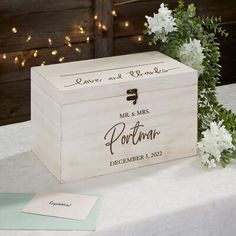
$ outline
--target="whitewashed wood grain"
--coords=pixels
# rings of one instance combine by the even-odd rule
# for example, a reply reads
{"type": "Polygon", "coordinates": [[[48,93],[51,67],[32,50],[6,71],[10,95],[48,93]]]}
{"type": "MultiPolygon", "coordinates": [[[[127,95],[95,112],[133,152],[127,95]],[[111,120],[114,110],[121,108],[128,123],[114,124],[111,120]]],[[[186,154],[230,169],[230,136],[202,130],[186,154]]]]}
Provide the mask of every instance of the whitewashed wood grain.
{"type": "Polygon", "coordinates": [[[31,73],[35,84],[36,82],[52,99],[61,104],[68,104],[82,102],[90,100],[102,99],[117,96],[123,96],[126,92],[124,88],[132,86],[135,80],[142,88],[143,92],[158,89],[164,89],[168,88],[185,86],[197,83],[197,72],[179,62],[156,51],[152,52],[140,53],[121,56],[111,57],[89,60],[67,63],[44,66],[45,67],[33,67],[31,73]],[[90,80],[101,79],[101,82],[97,83],[96,82],[83,85],[77,85],[68,87],[64,87],[68,85],[74,84],[77,78],[80,78],[84,80],[90,80]],[[142,73],[147,72],[148,74],[140,77],[133,77],[129,75],[130,70],[134,71],[138,70],[142,73]],[[164,73],[150,74],[149,73],[153,71],[156,66],[159,70],[173,68],[169,71],[164,73]],[[122,74],[123,79],[109,80],[108,78],[119,75],[117,74],[122,74]],[[33,77],[37,76],[37,80],[33,77]],[[70,75],[62,78],[65,75],[70,75]],[[195,74],[195,76],[190,75],[195,74]]]}
{"type": "Polygon", "coordinates": [[[32,150],[35,154],[44,164],[52,173],[54,175],[57,177],[60,182],[61,178],[61,171],[60,167],[61,163],[61,145],[60,136],[58,136],[58,130],[55,129],[50,123],[41,113],[34,105],[31,107],[32,141],[32,150]]]}
{"type": "MultiPolygon", "coordinates": [[[[111,74],[112,75],[114,71],[119,72],[120,68],[127,67],[136,69],[137,68],[142,69],[146,67],[148,69],[150,68],[148,64],[151,63],[157,63],[162,68],[163,66],[178,67],[181,69],[179,70],[167,72],[170,74],[181,74],[187,72],[193,72],[194,70],[179,62],[157,51],[153,51],[149,52],[139,53],[125,55],[108,57],[95,59],[85,60],[81,61],[50,65],[45,66],[33,67],[33,69],[48,81],[60,90],[72,90],[75,88],[65,88],[63,85],[66,80],[70,81],[70,77],[64,75],[72,75],[70,76],[77,75],[83,73],[89,72],[91,79],[93,76],[100,75],[102,80],[102,84],[110,84],[112,81],[107,80],[105,75],[111,74]],[[90,72],[95,71],[95,74],[90,72]],[[102,70],[102,72],[98,71],[102,70]]],[[[160,74],[160,77],[165,76],[165,74],[160,74]]],[[[127,78],[132,80],[132,77],[127,78]]]]}
{"type": "Polygon", "coordinates": [[[40,112],[44,118],[48,120],[48,122],[50,122],[52,126],[54,126],[59,135],[60,135],[61,119],[61,108],[60,104],[57,103],[40,88],[33,82],[31,82],[31,107],[36,107],[40,112]]]}
{"type": "Polygon", "coordinates": [[[63,181],[70,181],[77,178],[82,178],[94,175],[98,175],[147,165],[189,156],[196,154],[197,132],[197,89],[195,85],[190,87],[186,87],[141,94],[137,106],[132,105],[123,98],[119,97],[107,100],[95,101],[73,105],[63,107],[62,124],[63,135],[62,146],[62,177],[63,181]],[[136,121],[140,121],[144,126],[143,130],[156,129],[161,131],[160,136],[155,140],[146,140],[134,146],[133,144],[123,145],[119,143],[114,144],[114,155],[110,154],[109,149],[105,144],[104,136],[109,129],[115,124],[119,122],[125,122],[127,126],[126,133],[131,133],[130,127],[133,127],[136,121]],[[149,160],[145,160],[109,167],[110,161],[125,158],[161,151],[163,151],[163,156],[149,160]],[[125,111],[134,112],[141,109],[149,109],[150,114],[139,116],[120,119],[119,114],[125,111]],[[96,111],[96,115],[93,114],[94,107],[100,107],[96,111]]]}
{"type": "MultiPolygon", "coordinates": [[[[107,68],[109,73],[102,72],[106,79],[110,72],[109,67],[124,65],[128,65],[127,58],[132,59],[130,68],[137,68],[135,64],[163,60],[167,68],[181,64],[161,54],[153,52],[84,62],[70,63],[42,68],[32,68],[32,84],[31,88],[32,98],[31,104],[33,141],[32,150],[61,182],[66,182],[128,169],[194,155],[196,154],[197,134],[197,73],[190,68],[180,65],[181,70],[168,72],[163,75],[154,77],[154,75],[146,76],[142,79],[135,79],[127,78],[121,82],[111,83],[105,80],[99,85],[84,87],[77,87],[67,90],[61,87],[65,83],[64,79],[60,79],[59,73],[65,73],[77,71],[95,70],[101,68],[107,68]],[[130,142],[123,145],[120,140],[123,134],[130,135],[133,131],[133,127],[138,121],[142,126],[138,131],[147,132],[155,129],[161,133],[157,138],[150,140],[143,140],[135,145],[130,142]],[[105,135],[110,128],[120,122],[124,122],[126,127],[122,135],[118,137],[118,127],[116,131],[117,140],[112,146],[112,152],[106,144],[111,136],[105,139],[105,135]],[[149,155],[162,152],[162,156],[111,166],[111,162],[126,158],[149,155]],[[133,105],[132,101],[126,101],[127,89],[138,89],[138,97],[137,104],[133,105]],[[141,110],[148,110],[148,114],[131,116],[141,110]],[[130,117],[121,118],[122,113],[129,113],[130,117]],[[55,77],[51,72],[55,70],[55,77]],[[80,65],[85,67],[76,67],[80,65]]],[[[88,74],[91,78],[101,76],[100,72],[88,74]]],[[[149,65],[141,69],[149,71],[151,67],[149,65]]]]}

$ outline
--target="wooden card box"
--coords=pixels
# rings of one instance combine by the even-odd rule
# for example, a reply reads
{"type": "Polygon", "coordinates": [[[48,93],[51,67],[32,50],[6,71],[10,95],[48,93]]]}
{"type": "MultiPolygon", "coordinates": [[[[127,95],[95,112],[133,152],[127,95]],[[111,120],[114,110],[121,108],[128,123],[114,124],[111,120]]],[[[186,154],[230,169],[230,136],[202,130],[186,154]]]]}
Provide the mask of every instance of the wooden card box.
{"type": "Polygon", "coordinates": [[[195,155],[197,148],[197,72],[190,68],[158,52],[150,52],[74,62],[31,68],[31,113],[33,138],[32,143],[32,150],[46,166],[62,183],[80,179],[129,169],[195,155]]]}

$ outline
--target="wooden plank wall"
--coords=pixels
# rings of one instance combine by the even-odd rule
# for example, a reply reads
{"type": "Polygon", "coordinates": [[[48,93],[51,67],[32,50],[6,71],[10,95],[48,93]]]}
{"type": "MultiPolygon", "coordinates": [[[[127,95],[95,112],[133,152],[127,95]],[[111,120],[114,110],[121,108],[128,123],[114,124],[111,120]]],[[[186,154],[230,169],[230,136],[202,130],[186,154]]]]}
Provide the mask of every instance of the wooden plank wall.
{"type": "MultiPolygon", "coordinates": [[[[114,55],[130,53],[136,51],[145,51],[154,49],[146,45],[147,38],[143,38],[143,41],[138,41],[137,35],[141,35],[144,28],[144,15],[153,15],[153,11],[157,12],[160,4],[163,0],[148,0],[142,1],[114,0],[114,7],[117,11],[117,17],[114,18],[114,55]],[[131,26],[127,28],[123,26],[127,20],[131,26]]],[[[222,56],[221,60],[222,70],[222,84],[236,83],[236,74],[234,71],[235,60],[234,55],[236,55],[236,0],[230,0],[218,1],[214,0],[185,0],[186,4],[193,3],[197,6],[198,14],[202,15],[217,16],[222,16],[223,25],[230,35],[224,39],[220,39],[222,56]]],[[[173,0],[166,1],[172,9],[177,5],[177,1],[173,0]]]]}
{"type": "Polygon", "coordinates": [[[1,125],[30,119],[30,67],[39,65],[46,60],[46,64],[57,63],[59,57],[64,57],[66,61],[71,61],[92,58],[94,54],[93,38],[94,36],[93,13],[93,0],[70,0],[66,1],[62,0],[0,0],[0,53],[6,53],[7,57],[4,61],[1,57],[0,64],[0,123],[1,125]],[[65,40],[66,35],[70,36],[73,48],[68,47],[65,40]],[[53,49],[58,50],[58,55],[54,56],[50,53],[53,49]],[[33,38],[26,44],[26,40],[29,33],[33,38]],[[79,26],[83,27],[86,33],[82,34],[79,30],[79,26]],[[16,55],[19,59],[19,63],[15,64],[13,62],[16,55]],[[81,53],[77,53],[74,49],[75,46],[81,49],[81,53]],[[26,59],[25,67],[20,66],[23,59],[26,59]],[[38,55],[35,59],[33,55],[36,49],[38,51],[38,55]],[[14,26],[18,32],[14,34],[11,30],[14,26]],[[50,46],[48,42],[49,36],[52,40],[53,44],[50,46]],[[86,43],[87,36],[90,36],[90,43],[86,43]]]}
{"type": "MultiPolygon", "coordinates": [[[[66,1],[62,0],[0,0],[0,125],[23,121],[30,119],[30,67],[40,65],[44,60],[46,64],[58,63],[58,58],[63,57],[66,62],[104,56],[117,55],[152,50],[157,48],[148,46],[148,38],[141,35],[144,29],[145,15],[152,15],[154,11],[158,10],[161,0],[70,0],[66,1]],[[69,47],[65,36],[69,36],[71,47],[69,47]],[[51,55],[52,50],[58,50],[57,55],[51,55]],[[113,16],[110,11],[116,10],[117,16],[113,16]],[[52,40],[52,45],[49,45],[48,40],[49,36],[52,40]],[[17,33],[11,31],[12,27],[16,27],[17,33]],[[18,57],[18,63],[14,63],[14,57],[18,57]],[[34,57],[35,50],[39,51],[37,57],[34,57]],[[28,35],[32,37],[30,41],[26,42],[28,35]],[[93,20],[96,14],[98,20],[93,20]],[[25,66],[20,65],[25,60],[25,66]],[[85,32],[81,32],[80,25],[85,32]],[[77,47],[81,52],[75,51],[77,47]],[[7,58],[3,59],[5,53],[7,58]]],[[[222,16],[224,27],[229,31],[230,35],[227,39],[221,39],[222,47],[222,78],[223,84],[236,82],[236,77],[233,71],[236,51],[236,2],[233,0],[217,1],[213,0],[202,1],[198,0],[192,2],[198,6],[198,14],[222,16]]],[[[167,2],[171,8],[176,6],[177,0],[168,0],[167,2]]]]}

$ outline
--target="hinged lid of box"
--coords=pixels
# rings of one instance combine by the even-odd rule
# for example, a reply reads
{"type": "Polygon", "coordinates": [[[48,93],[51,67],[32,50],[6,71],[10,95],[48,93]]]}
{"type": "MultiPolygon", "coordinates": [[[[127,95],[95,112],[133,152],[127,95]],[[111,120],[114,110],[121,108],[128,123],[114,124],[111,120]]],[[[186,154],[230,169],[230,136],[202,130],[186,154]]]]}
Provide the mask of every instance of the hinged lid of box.
{"type": "Polygon", "coordinates": [[[33,67],[31,73],[34,73],[38,75],[32,82],[36,84],[50,96],[57,100],[61,104],[67,104],[91,100],[94,100],[125,95],[129,89],[135,89],[138,85],[140,93],[156,90],[167,89],[177,87],[189,86],[197,83],[197,72],[191,68],[167,56],[156,51],[149,52],[111,57],[73,62],[67,63],[50,65],[46,66],[33,67]],[[187,73],[196,75],[194,76],[180,76],[187,73]]]}

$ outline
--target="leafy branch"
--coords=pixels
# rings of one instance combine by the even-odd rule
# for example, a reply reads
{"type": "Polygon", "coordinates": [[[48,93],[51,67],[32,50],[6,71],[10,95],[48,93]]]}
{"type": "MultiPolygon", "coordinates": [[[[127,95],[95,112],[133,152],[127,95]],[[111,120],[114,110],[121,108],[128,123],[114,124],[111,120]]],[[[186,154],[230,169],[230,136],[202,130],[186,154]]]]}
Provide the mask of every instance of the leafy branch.
{"type": "MultiPolygon", "coordinates": [[[[203,71],[199,76],[198,85],[198,140],[200,141],[203,137],[203,132],[207,130],[212,122],[216,122],[223,121],[223,124],[226,129],[232,136],[232,143],[236,148],[236,115],[229,110],[223,107],[218,101],[216,95],[216,87],[220,82],[220,69],[221,67],[219,63],[220,59],[220,45],[216,36],[227,37],[228,33],[222,28],[221,17],[207,16],[196,16],[196,8],[194,4],[190,4],[186,7],[183,0],[179,0],[177,8],[173,10],[173,16],[178,30],[174,30],[168,34],[167,40],[163,42],[160,37],[160,32],[153,32],[150,44],[153,45],[160,44],[159,50],[169,56],[180,61],[179,54],[181,46],[190,40],[188,39],[196,39],[200,41],[203,49],[204,59],[202,63],[203,71]]],[[[220,163],[224,167],[236,158],[236,150],[229,149],[222,152],[220,163]]],[[[150,33],[150,29],[146,29],[145,33],[150,33]]]]}

